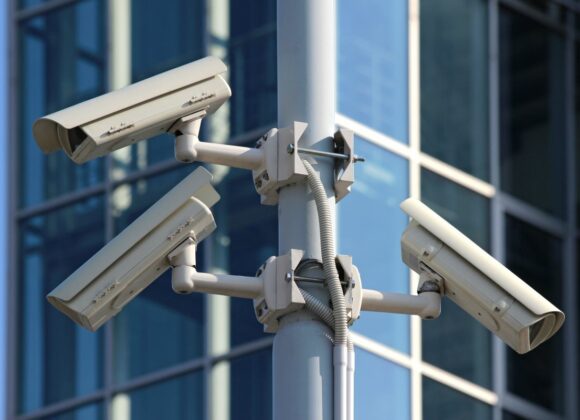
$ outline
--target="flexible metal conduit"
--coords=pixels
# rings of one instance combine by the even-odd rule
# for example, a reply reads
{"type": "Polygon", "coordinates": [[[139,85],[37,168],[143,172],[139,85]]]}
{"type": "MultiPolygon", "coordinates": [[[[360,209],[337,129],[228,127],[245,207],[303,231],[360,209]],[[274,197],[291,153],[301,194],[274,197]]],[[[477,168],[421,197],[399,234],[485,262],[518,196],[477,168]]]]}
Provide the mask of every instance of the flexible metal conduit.
{"type": "Polygon", "coordinates": [[[333,355],[334,375],[334,420],[347,420],[348,412],[348,352],[347,348],[348,330],[345,300],[336,265],[336,252],[334,240],[334,234],[333,217],[327,202],[327,196],[321,180],[308,161],[302,160],[307,172],[307,182],[313,194],[317,209],[320,228],[321,251],[323,267],[333,308],[335,338],[333,355]]]}
{"type": "Polygon", "coordinates": [[[348,332],[345,300],[340,282],[338,271],[336,267],[336,252],[334,242],[334,233],[332,216],[326,202],[327,198],[322,182],[310,163],[304,159],[303,162],[308,174],[307,181],[313,193],[318,213],[320,228],[322,261],[333,307],[333,312],[335,323],[335,345],[346,345],[348,332]]]}

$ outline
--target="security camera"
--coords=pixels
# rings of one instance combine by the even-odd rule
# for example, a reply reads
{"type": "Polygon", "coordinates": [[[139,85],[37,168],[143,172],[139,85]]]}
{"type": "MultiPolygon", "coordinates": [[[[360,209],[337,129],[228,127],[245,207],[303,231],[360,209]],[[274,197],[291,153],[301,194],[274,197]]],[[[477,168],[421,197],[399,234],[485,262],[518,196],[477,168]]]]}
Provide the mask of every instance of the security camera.
{"type": "Polygon", "coordinates": [[[205,116],[214,112],[231,96],[231,90],[222,75],[227,69],[222,61],[214,57],[207,57],[202,59],[76,105],[38,119],[33,125],[33,134],[39,146],[46,154],[61,149],[75,162],[79,164],[170,130],[174,124],[184,117],[192,115],[199,120],[205,116]]]}
{"type": "Polygon", "coordinates": [[[116,314],[132,299],[170,267],[170,254],[184,243],[198,243],[210,234],[216,227],[210,208],[219,200],[219,196],[210,183],[212,176],[206,169],[198,168],[171,190],[58,286],[47,297],[48,301],[78,324],[90,330],[94,331],[116,314]]]}
{"type": "Polygon", "coordinates": [[[442,279],[444,294],[500,338],[515,351],[521,354],[528,352],[547,340],[559,330],[565,319],[564,313],[537,292],[424,204],[414,199],[406,199],[400,207],[413,219],[401,237],[402,259],[413,271],[420,273],[427,272],[436,278],[442,279]]]}

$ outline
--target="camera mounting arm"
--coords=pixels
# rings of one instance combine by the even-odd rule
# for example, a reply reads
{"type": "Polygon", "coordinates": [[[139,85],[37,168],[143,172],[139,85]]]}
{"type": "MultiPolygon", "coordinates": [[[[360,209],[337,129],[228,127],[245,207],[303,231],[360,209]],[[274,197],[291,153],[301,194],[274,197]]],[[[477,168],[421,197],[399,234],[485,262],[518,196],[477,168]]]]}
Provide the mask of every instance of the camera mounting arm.
{"type": "Polygon", "coordinates": [[[176,136],[175,149],[175,156],[177,160],[185,163],[189,163],[197,161],[234,167],[243,169],[254,170],[260,167],[264,159],[264,155],[263,151],[259,149],[219,143],[203,142],[199,140],[199,135],[202,118],[206,115],[205,110],[182,118],[170,129],[176,136]]]}

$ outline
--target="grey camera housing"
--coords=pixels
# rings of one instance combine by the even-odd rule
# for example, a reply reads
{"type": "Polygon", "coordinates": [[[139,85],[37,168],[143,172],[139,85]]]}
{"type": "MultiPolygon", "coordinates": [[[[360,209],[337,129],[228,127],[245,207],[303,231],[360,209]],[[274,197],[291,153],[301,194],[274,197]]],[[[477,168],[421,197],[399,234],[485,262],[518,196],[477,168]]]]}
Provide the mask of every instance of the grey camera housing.
{"type": "Polygon", "coordinates": [[[451,225],[421,202],[414,199],[406,199],[400,207],[413,219],[401,237],[402,256],[404,263],[417,273],[427,270],[434,272],[443,279],[444,294],[501,339],[518,353],[523,354],[533,349],[553,336],[561,327],[565,318],[563,312],[543,297],[531,287],[451,225]]]}
{"type": "Polygon", "coordinates": [[[34,122],[33,133],[39,147],[47,154],[61,149],[75,162],[80,164],[140,141],[168,131],[178,120],[188,115],[196,114],[197,118],[201,118],[216,111],[231,95],[230,87],[221,75],[227,71],[225,64],[217,57],[206,57],[147,79],[43,117],[34,122]]]}
{"type": "Polygon", "coordinates": [[[198,243],[210,234],[216,227],[210,208],[219,200],[219,196],[210,183],[212,176],[206,169],[198,168],[152,206],[51,292],[46,298],[54,306],[84,328],[94,331],[116,314],[129,302],[170,267],[169,255],[186,240],[198,243]]]}

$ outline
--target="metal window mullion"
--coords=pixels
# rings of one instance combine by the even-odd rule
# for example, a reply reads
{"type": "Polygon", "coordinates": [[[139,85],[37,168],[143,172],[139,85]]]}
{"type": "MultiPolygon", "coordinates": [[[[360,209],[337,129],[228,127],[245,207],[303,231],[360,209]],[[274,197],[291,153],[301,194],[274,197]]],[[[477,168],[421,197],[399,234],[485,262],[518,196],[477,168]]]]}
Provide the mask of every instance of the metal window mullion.
{"type": "Polygon", "coordinates": [[[504,192],[499,193],[502,204],[502,206],[507,214],[514,216],[523,221],[531,225],[535,226],[552,235],[561,238],[565,237],[568,227],[567,222],[551,216],[519,199],[511,195],[504,192]]]}
{"type": "MultiPolygon", "coordinates": [[[[7,350],[4,361],[7,372],[6,379],[6,418],[10,420],[14,419],[17,411],[19,395],[17,378],[18,374],[18,351],[17,347],[18,339],[18,298],[17,283],[18,270],[17,266],[18,256],[18,222],[16,216],[18,199],[18,168],[17,141],[7,141],[8,153],[8,204],[7,224],[8,228],[7,249],[8,279],[6,293],[7,302],[5,307],[7,308],[6,319],[7,326],[6,330],[7,350]]],[[[19,62],[17,52],[17,31],[18,27],[16,19],[17,0],[10,0],[6,3],[8,9],[6,19],[9,25],[8,42],[8,57],[13,57],[8,63],[8,85],[9,93],[7,135],[6,139],[17,139],[19,114],[17,104],[18,66],[19,62]]]]}
{"type": "Polygon", "coordinates": [[[566,25],[558,22],[534,8],[527,5],[518,0],[499,0],[501,5],[526,17],[564,36],[566,32],[566,25]]]}
{"type": "Polygon", "coordinates": [[[106,189],[106,182],[103,182],[96,185],[79,190],[70,192],[48,200],[36,205],[17,210],[16,211],[16,217],[20,220],[31,217],[61,208],[82,200],[104,193],[106,189]]]}
{"type": "MultiPolygon", "coordinates": [[[[410,154],[408,163],[409,167],[409,196],[419,199],[421,195],[420,186],[420,126],[421,122],[420,109],[420,0],[408,0],[408,79],[409,109],[408,123],[409,127],[408,133],[409,140],[410,154]]],[[[421,321],[420,317],[409,317],[411,367],[410,371],[411,395],[411,420],[422,420],[423,416],[422,375],[421,365],[422,361],[422,344],[421,321]]],[[[412,270],[408,270],[409,274],[409,284],[410,292],[413,293],[418,283],[418,276],[412,270]]]]}
{"type": "MultiPolygon", "coordinates": [[[[488,109],[489,113],[489,144],[490,180],[497,193],[500,189],[500,150],[499,127],[499,21],[499,7],[498,0],[490,0],[488,4],[488,37],[489,61],[488,65],[489,95],[488,109]]],[[[499,398],[493,408],[493,419],[498,420],[502,418],[503,397],[506,390],[506,365],[505,346],[498,337],[492,335],[491,345],[492,359],[492,389],[499,398]]],[[[496,193],[491,199],[490,225],[491,229],[491,254],[500,261],[504,261],[504,240],[503,217],[501,205],[501,194],[496,193]]]]}
{"type": "Polygon", "coordinates": [[[566,141],[567,207],[567,225],[564,252],[563,308],[567,318],[567,324],[564,329],[564,391],[564,412],[569,420],[578,418],[578,370],[565,367],[577,366],[578,360],[578,338],[577,333],[578,327],[577,296],[577,269],[576,265],[577,245],[575,232],[577,228],[576,189],[576,139],[575,126],[576,118],[575,89],[575,56],[576,52],[575,29],[575,13],[569,12],[567,16],[568,30],[566,40],[566,120],[567,137],[566,141]]]}
{"type": "Polygon", "coordinates": [[[37,5],[29,7],[23,9],[19,9],[17,5],[16,6],[14,15],[13,15],[16,21],[20,21],[35,17],[41,15],[49,13],[57,9],[71,5],[78,2],[80,0],[48,0],[37,5]]]}
{"type": "Polygon", "coordinates": [[[92,403],[96,403],[102,400],[104,396],[104,391],[101,390],[88,395],[76,397],[46,406],[32,412],[14,417],[15,420],[20,420],[45,419],[49,416],[69,411],[92,403]]]}

